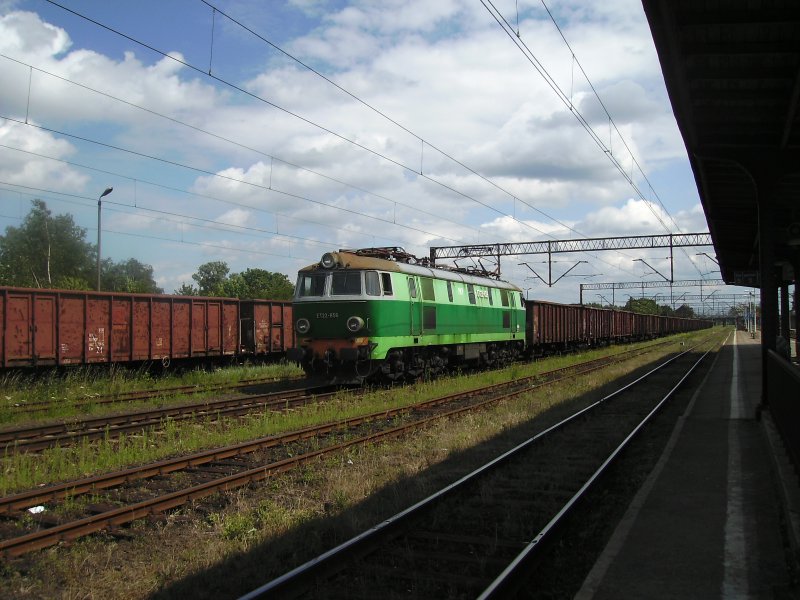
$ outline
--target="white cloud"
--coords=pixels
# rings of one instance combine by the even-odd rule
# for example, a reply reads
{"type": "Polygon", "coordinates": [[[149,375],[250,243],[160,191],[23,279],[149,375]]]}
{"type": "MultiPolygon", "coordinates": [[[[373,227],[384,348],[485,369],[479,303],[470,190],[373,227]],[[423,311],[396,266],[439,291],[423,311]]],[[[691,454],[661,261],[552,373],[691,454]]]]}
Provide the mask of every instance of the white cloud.
{"type": "Polygon", "coordinates": [[[65,192],[81,192],[89,179],[87,175],[79,172],[60,162],[41,157],[46,156],[58,159],[66,159],[75,153],[76,149],[68,142],[62,139],[58,139],[49,133],[22,124],[0,119],[0,144],[11,148],[0,148],[0,181],[42,189],[52,189],[65,192]]]}
{"type": "MultiPolygon", "coordinates": [[[[32,149],[96,167],[101,174],[4,150],[1,175],[66,190],[115,188],[114,201],[130,205],[132,214],[110,216],[109,224],[133,232],[150,233],[172,240],[166,252],[155,253],[156,242],[119,244],[120,250],[160,265],[175,286],[205,259],[224,257],[236,271],[261,261],[255,251],[290,255],[268,261],[291,275],[303,256],[319,256],[321,246],[403,245],[425,255],[429,245],[534,239],[538,237],[575,235],[544,212],[589,236],[657,232],[663,229],[641,200],[628,200],[632,189],[481,5],[445,0],[352,1],[344,4],[313,0],[293,0],[288,7],[277,3],[269,16],[288,18],[283,46],[398,123],[394,124],[315,75],[249,39],[230,70],[217,61],[248,36],[228,23],[216,31],[214,63],[238,85],[298,115],[294,116],[210,80],[166,57],[154,58],[135,45],[120,40],[114,53],[82,32],[80,45],[71,39],[71,21],[48,23],[33,12],[7,12],[0,17],[0,51],[27,63],[237,142],[232,144],[35,71],[28,100],[29,69],[0,59],[0,75],[10,84],[0,88],[0,104],[16,118],[29,117],[39,123],[190,166],[196,170],[113,151],[19,125],[0,122],[0,140],[15,147],[32,149]],[[293,238],[202,227],[180,214],[284,234],[293,238]],[[143,206],[174,213],[174,219],[135,212],[143,206]],[[435,145],[469,168],[432,149],[435,145]],[[187,245],[192,241],[226,249],[187,245]]],[[[684,150],[665,95],[656,58],[640,5],[633,0],[611,0],[601,3],[567,0],[552,8],[564,32],[640,163],[648,172],[683,157],[684,150]]],[[[626,166],[630,160],[576,68],[558,33],[537,2],[519,2],[521,36],[626,166]]],[[[160,40],[159,47],[182,49],[176,58],[207,61],[207,28],[201,34],[188,27],[160,40]]],[[[251,0],[241,0],[229,10],[251,17],[258,32],[264,26],[263,7],[251,0]]],[[[703,215],[692,208],[675,216],[681,225],[697,223],[703,215]]],[[[516,2],[498,5],[513,20],[516,2]]],[[[154,9],[155,19],[173,9],[166,5],[154,9]]]]}

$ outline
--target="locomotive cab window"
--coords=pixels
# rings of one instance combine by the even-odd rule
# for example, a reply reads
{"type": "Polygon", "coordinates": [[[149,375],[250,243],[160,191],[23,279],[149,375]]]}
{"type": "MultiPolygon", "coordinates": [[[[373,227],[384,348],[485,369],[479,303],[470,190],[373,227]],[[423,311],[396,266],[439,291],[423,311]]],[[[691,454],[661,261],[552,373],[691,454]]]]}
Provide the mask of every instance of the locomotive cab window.
{"type": "Polygon", "coordinates": [[[332,273],[331,295],[361,295],[362,291],[361,278],[361,271],[345,271],[332,273]]]}
{"type": "Polygon", "coordinates": [[[504,289],[500,289],[501,302],[502,306],[507,307],[509,306],[508,292],[504,289]]]}
{"type": "Polygon", "coordinates": [[[488,301],[490,306],[493,306],[493,291],[495,291],[491,288],[487,288],[487,293],[488,301]]]}
{"type": "Polygon", "coordinates": [[[413,277],[409,277],[408,280],[409,294],[412,299],[416,299],[417,297],[417,288],[415,280],[413,277]]]}
{"type": "Polygon", "coordinates": [[[301,274],[298,278],[296,297],[323,296],[325,289],[326,274],[301,274]]]}
{"type": "Polygon", "coordinates": [[[453,291],[452,282],[447,280],[446,284],[449,302],[453,303],[453,291]]]}
{"type": "Polygon", "coordinates": [[[375,271],[366,271],[364,275],[365,283],[365,290],[367,295],[372,296],[381,296],[381,290],[380,279],[379,274],[375,271]]]}
{"type": "Polygon", "coordinates": [[[425,277],[421,278],[421,286],[422,296],[423,300],[435,301],[435,296],[433,279],[425,277]]]}
{"type": "Polygon", "coordinates": [[[473,284],[467,284],[469,303],[474,305],[475,303],[476,305],[476,298],[474,286],[473,284]]]}
{"type": "Polygon", "coordinates": [[[392,283],[391,278],[391,273],[381,272],[380,274],[382,285],[384,295],[393,295],[392,283]]]}

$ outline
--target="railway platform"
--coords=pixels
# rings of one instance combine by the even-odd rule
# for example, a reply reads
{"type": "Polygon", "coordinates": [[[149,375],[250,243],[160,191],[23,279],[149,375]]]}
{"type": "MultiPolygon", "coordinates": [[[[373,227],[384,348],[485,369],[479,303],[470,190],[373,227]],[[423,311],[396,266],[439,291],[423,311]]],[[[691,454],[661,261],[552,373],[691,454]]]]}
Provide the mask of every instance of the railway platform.
{"type": "Polygon", "coordinates": [[[746,332],[735,332],[736,338],[729,337],[675,430],[659,462],[639,492],[575,598],[581,600],[617,600],[625,598],[671,599],[756,598],[800,598],[796,567],[800,490],[768,411],[759,412],[761,359],[759,341],[746,332]]]}

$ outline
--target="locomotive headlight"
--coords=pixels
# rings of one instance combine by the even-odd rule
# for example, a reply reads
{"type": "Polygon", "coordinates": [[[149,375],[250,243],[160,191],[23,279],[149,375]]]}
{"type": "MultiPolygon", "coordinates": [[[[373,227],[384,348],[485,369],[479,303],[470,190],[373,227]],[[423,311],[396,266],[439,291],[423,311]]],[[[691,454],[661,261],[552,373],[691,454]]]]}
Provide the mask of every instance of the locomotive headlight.
{"type": "Polygon", "coordinates": [[[361,330],[364,326],[365,322],[361,317],[353,316],[347,319],[346,326],[351,333],[355,333],[361,330]]]}
{"type": "Polygon", "coordinates": [[[333,268],[336,264],[336,260],[335,256],[331,253],[325,253],[322,257],[320,263],[323,268],[329,269],[333,268]]]}
{"type": "Polygon", "coordinates": [[[297,332],[303,335],[307,333],[310,329],[311,325],[308,319],[305,318],[301,318],[297,320],[295,328],[297,332]]]}

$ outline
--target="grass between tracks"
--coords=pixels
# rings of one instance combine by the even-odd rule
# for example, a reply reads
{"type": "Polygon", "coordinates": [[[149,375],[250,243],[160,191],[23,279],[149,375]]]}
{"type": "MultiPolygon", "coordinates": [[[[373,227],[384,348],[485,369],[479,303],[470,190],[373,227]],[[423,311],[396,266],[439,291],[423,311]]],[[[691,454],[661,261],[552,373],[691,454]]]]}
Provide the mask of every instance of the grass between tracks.
{"type": "MultiPolygon", "coordinates": [[[[254,486],[214,497],[194,507],[177,510],[156,525],[141,520],[131,526],[136,535],[131,541],[93,535],[67,548],[50,548],[4,567],[0,595],[7,597],[70,597],[143,598],[154,594],[166,597],[235,597],[396,512],[479,465],[499,449],[490,441],[509,447],[531,433],[519,427],[536,419],[539,430],[566,414],[570,400],[656,359],[650,355],[559,384],[457,419],[441,421],[405,439],[351,449],[254,486]]],[[[237,427],[229,428],[230,435],[252,436],[261,427],[294,428],[341,414],[344,410],[364,413],[391,402],[399,404],[551,369],[594,357],[590,352],[506,369],[376,393],[373,399],[344,400],[290,414],[253,417],[251,434],[237,427]]],[[[121,444],[142,448],[138,457],[174,443],[165,454],[175,454],[195,440],[207,447],[218,426],[209,424],[208,429],[198,426],[178,428],[144,444],[131,438],[121,444]]],[[[97,451],[87,447],[75,452],[86,454],[82,475],[97,472],[97,451]]],[[[688,344],[693,336],[679,336],[688,344]]]]}
{"type": "Polygon", "coordinates": [[[85,441],[77,445],[48,449],[36,454],[23,453],[4,456],[0,476],[0,496],[45,484],[80,478],[208,448],[223,446],[345,418],[358,416],[495,383],[502,382],[584,361],[600,355],[628,351],[630,345],[611,348],[563,356],[526,364],[518,363],[506,369],[460,376],[452,376],[410,386],[379,390],[357,398],[344,391],[333,400],[283,412],[256,411],[243,418],[214,420],[210,417],[193,422],[176,422],[165,419],[161,428],[151,428],[138,433],[97,441],[85,441]]]}
{"type": "MultiPolygon", "coordinates": [[[[91,404],[94,399],[143,390],[160,390],[180,386],[197,386],[232,385],[245,380],[256,378],[268,378],[283,379],[303,376],[302,370],[293,363],[232,366],[210,370],[196,369],[179,374],[164,376],[155,375],[146,369],[135,369],[113,366],[106,368],[79,367],[63,372],[52,371],[29,373],[18,371],[0,376],[0,425],[7,425],[20,421],[41,420],[45,418],[66,418],[77,415],[97,413],[98,409],[108,411],[109,408],[91,404]],[[19,412],[14,408],[44,401],[50,403],[48,410],[33,416],[19,412]],[[75,407],[76,403],[81,403],[80,409],[75,407]]],[[[111,410],[130,409],[137,406],[163,403],[163,397],[157,397],[150,401],[132,402],[114,406],[111,410]]],[[[193,400],[202,396],[193,395],[193,400]]]]}

